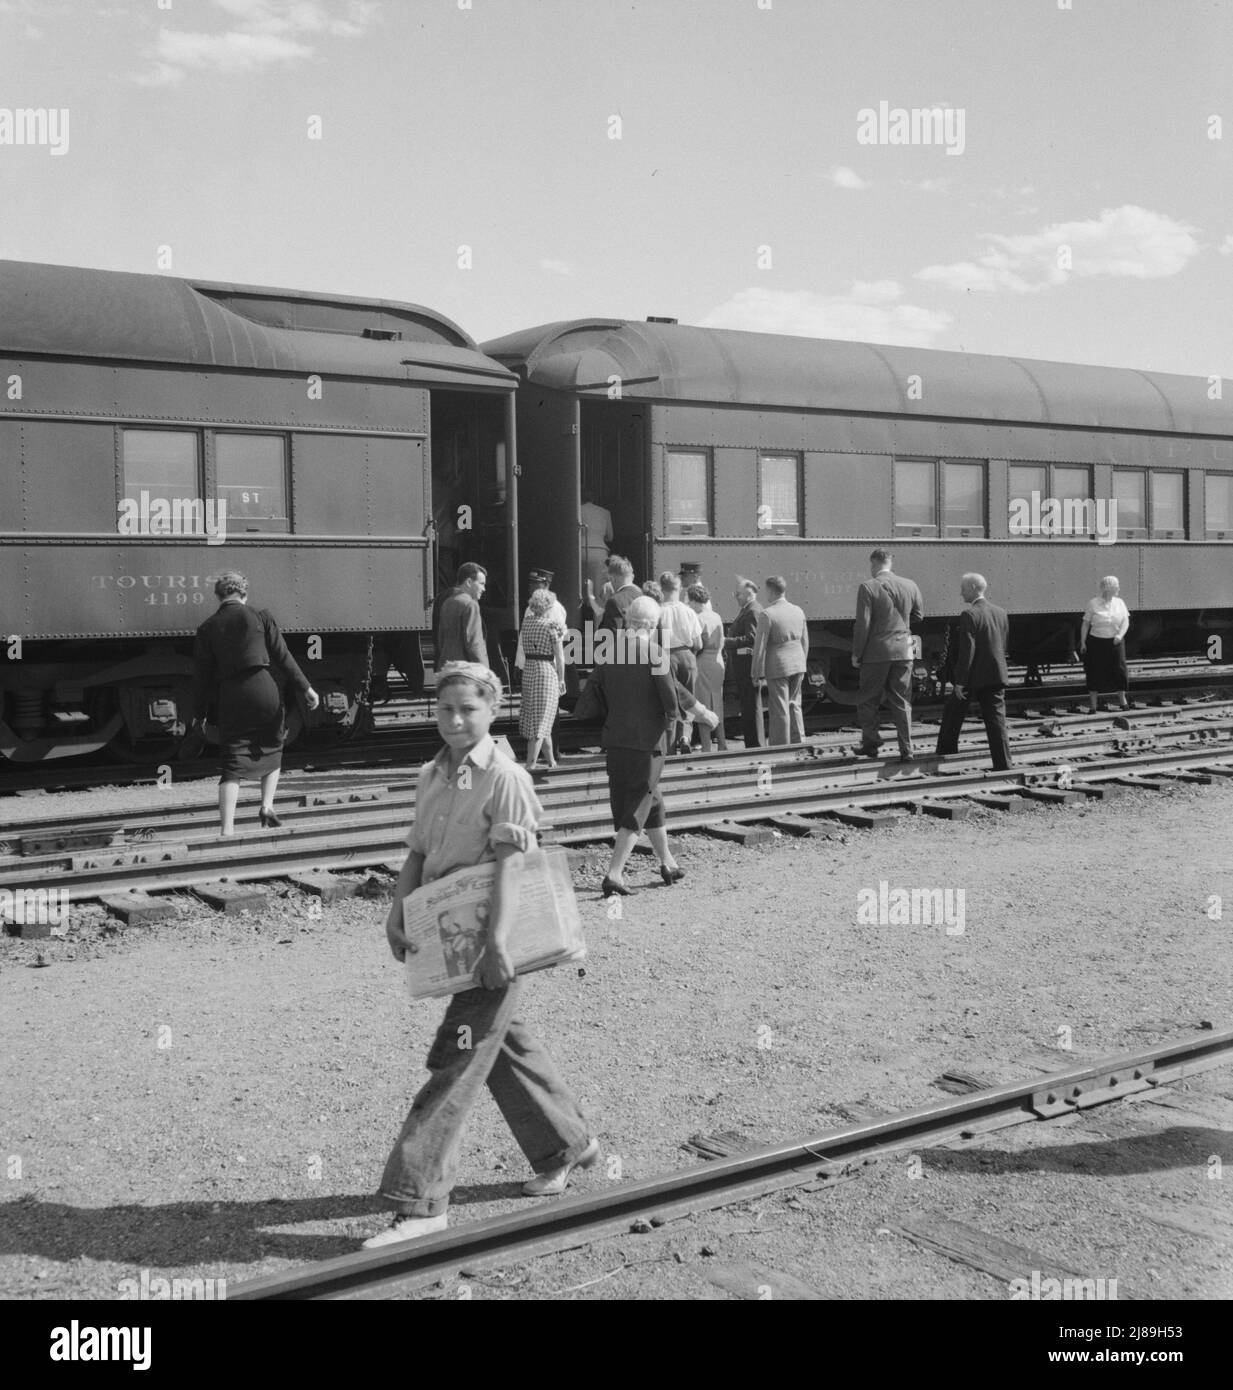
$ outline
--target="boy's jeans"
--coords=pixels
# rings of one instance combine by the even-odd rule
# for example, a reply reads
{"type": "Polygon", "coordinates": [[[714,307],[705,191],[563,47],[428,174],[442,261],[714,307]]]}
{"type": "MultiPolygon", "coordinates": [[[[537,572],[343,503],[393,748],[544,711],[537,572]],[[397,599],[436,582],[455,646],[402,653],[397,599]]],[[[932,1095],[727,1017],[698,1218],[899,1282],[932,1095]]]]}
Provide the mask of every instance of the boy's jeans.
{"type": "Polygon", "coordinates": [[[549,1055],[515,1016],[523,981],[517,979],[503,990],[470,989],[453,996],[425,1063],[431,1075],[417,1095],[385,1167],[379,1193],[401,1214],[423,1217],[445,1213],[456,1177],[463,1132],[469,1112],[486,1084],[535,1173],[545,1173],[577,1160],[592,1138],[585,1119],[549,1055]]]}

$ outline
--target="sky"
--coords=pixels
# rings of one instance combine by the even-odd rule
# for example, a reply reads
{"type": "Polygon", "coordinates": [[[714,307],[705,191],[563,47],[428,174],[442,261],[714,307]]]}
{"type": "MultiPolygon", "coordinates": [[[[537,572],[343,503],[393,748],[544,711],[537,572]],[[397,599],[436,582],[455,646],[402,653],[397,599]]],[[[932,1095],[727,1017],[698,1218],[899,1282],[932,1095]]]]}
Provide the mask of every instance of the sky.
{"type": "Polygon", "coordinates": [[[1233,0],[243,0],[0,0],[0,256],[410,301],[447,314],[479,341],[560,318],[664,315],[695,324],[1233,377],[1233,86],[1233,0]],[[50,113],[42,133],[16,116],[29,108],[50,113]]]}

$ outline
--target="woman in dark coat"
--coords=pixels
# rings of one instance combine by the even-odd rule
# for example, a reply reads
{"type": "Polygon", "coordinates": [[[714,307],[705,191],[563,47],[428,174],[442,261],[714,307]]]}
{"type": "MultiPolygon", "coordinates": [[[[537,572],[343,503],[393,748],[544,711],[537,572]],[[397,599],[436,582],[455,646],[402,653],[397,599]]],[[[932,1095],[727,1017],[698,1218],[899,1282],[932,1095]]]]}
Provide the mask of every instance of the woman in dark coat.
{"type": "Polygon", "coordinates": [[[664,802],[658,790],[670,728],[681,710],[690,709],[694,718],[714,729],[719,719],[671,674],[667,650],[662,641],[660,605],[646,595],[633,601],[625,615],[626,630],[614,635],[622,640],[611,663],[597,664],[591,678],[602,693],[607,713],[602,735],[615,837],[609,868],[602,885],[603,896],[632,894],[623,879],[625,865],[641,832],[645,832],[659,860],[661,876],[669,886],[684,877],[668,845],[664,802]]]}
{"type": "Polygon", "coordinates": [[[196,629],[194,707],[198,723],[203,722],[207,708],[216,703],[221,765],[219,804],[222,835],[232,835],[239,785],[244,777],[261,778],[261,825],[278,827],[281,823],[272,808],[280,771],[285,728],[281,690],[268,669],[273,665],[303,696],[308,709],[316,709],[320,699],[289,652],[274,619],[267,611],[247,608],[248,580],[231,570],[218,577],[214,591],[220,602],[217,612],[196,629]]]}

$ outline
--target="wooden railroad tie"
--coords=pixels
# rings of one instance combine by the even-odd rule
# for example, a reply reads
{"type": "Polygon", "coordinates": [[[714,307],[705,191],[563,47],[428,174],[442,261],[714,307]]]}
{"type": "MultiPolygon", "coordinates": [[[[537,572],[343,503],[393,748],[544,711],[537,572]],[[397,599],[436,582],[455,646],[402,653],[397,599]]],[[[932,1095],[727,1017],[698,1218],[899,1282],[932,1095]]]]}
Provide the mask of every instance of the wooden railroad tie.
{"type": "Polygon", "coordinates": [[[773,839],[773,832],[768,826],[741,824],[725,819],[703,827],[704,833],[721,840],[734,841],[743,845],[754,845],[764,843],[773,839]]]}
{"type": "Polygon", "coordinates": [[[857,828],[868,829],[878,828],[892,824],[901,819],[903,813],[897,810],[882,809],[867,811],[854,808],[839,808],[825,813],[840,823],[857,828]]]}
{"type": "Polygon", "coordinates": [[[968,801],[940,801],[927,799],[911,803],[912,814],[927,815],[943,819],[958,820],[968,819],[976,808],[968,801]]]}
{"type": "Polygon", "coordinates": [[[167,900],[155,897],[141,890],[130,889],[122,892],[105,895],[98,899],[110,914],[121,919],[126,925],[135,926],[151,925],[174,915],[174,907],[167,900]]]}
{"type": "Polygon", "coordinates": [[[285,876],[290,883],[303,891],[320,899],[323,905],[355,896],[362,884],[362,880],[356,878],[333,874],[326,871],[315,870],[289,874],[285,876]]]}
{"type": "Polygon", "coordinates": [[[1003,812],[1015,813],[1026,811],[1028,806],[1027,801],[1021,796],[1015,793],[973,793],[967,799],[972,805],[1003,812]]]}
{"type": "Polygon", "coordinates": [[[195,886],[193,892],[209,905],[226,914],[248,911],[260,911],[267,905],[268,895],[257,886],[220,881],[195,886]]]}

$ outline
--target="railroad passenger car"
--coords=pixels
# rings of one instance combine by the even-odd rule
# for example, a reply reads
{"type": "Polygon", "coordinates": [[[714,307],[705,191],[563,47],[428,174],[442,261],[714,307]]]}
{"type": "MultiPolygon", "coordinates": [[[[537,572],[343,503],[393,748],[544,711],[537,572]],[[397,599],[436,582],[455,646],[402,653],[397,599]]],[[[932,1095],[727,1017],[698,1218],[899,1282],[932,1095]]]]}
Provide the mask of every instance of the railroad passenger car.
{"type": "Polygon", "coordinates": [[[1104,574],[1116,574],[1133,615],[1129,652],[1214,654],[1233,637],[1233,399],[1220,400],[1208,379],[1028,360],[690,327],[659,319],[641,322],[596,319],[553,323],[486,342],[482,350],[518,373],[517,421],[523,466],[523,553],[553,568],[568,604],[576,607],[580,593],[579,496],[590,489],[614,517],[614,548],[631,555],[639,578],[695,563],[729,618],[733,575],[782,574],[810,620],[813,669],[834,698],[851,701],[850,641],[856,587],[868,574],[867,554],[875,543],[891,542],[898,570],[919,582],[926,603],[925,659],[937,664],[946,618],[959,611],[958,578],[967,569],[985,573],[992,598],[1012,613],[1012,657],[1031,666],[1072,657],[1083,606],[1104,574]],[[1063,534],[1014,533],[1025,515],[1039,519],[1049,498],[1071,505],[1063,534]],[[1098,540],[1099,509],[1073,504],[1117,502],[1117,539],[1107,546],[1098,540]]]}
{"type": "Polygon", "coordinates": [[[509,544],[507,489],[515,479],[512,395],[517,380],[445,317],[419,306],[220,283],[0,261],[0,756],[26,762],[112,746],[131,755],[173,746],[191,716],[191,635],[213,608],[212,576],[231,566],[250,576],[253,601],[272,610],[323,700],[319,711],[294,710],[291,724],[344,732],[357,726],[370,681],[383,681],[391,658],[413,676],[436,585],[463,559],[483,555],[498,618],[512,627],[516,552],[509,544]]]}

